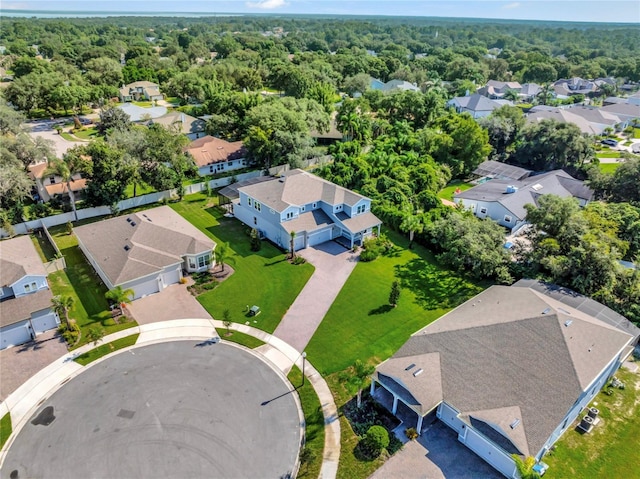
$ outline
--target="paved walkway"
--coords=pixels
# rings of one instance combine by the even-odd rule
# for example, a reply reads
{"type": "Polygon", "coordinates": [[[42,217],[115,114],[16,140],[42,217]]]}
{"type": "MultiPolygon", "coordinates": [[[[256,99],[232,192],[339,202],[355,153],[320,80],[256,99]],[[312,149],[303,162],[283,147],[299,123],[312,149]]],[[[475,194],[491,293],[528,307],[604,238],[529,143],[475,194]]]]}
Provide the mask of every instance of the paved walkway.
{"type": "Polygon", "coordinates": [[[334,240],[315,247],[307,248],[298,252],[302,256],[308,261],[315,266],[315,271],[285,315],[274,332],[275,337],[280,338],[300,352],[304,350],[357,263],[357,255],[334,242],[334,240]]]}
{"type": "MultiPolygon", "coordinates": [[[[59,358],[30,378],[0,405],[0,417],[10,411],[14,431],[0,454],[0,466],[4,460],[7,451],[11,445],[15,436],[34,413],[39,405],[72,378],[81,373],[86,368],[72,360],[76,357],[93,348],[91,343],[59,358]]],[[[143,325],[112,334],[104,338],[103,342],[108,342],[136,333],[140,333],[136,346],[183,339],[203,339],[217,336],[216,328],[225,328],[221,321],[205,319],[187,319],[167,321],[143,325]]],[[[310,363],[305,363],[305,375],[313,386],[320,401],[325,421],[325,444],[320,478],[325,479],[332,479],[336,476],[340,451],[340,428],[337,410],[333,397],[325,381],[310,363]]],[[[260,352],[282,371],[288,371],[294,363],[302,369],[302,357],[296,349],[277,337],[249,326],[234,323],[230,328],[258,338],[265,342],[260,352]]],[[[125,351],[132,348],[126,348],[118,352],[125,351]]],[[[101,359],[91,364],[98,364],[101,359]]]]}

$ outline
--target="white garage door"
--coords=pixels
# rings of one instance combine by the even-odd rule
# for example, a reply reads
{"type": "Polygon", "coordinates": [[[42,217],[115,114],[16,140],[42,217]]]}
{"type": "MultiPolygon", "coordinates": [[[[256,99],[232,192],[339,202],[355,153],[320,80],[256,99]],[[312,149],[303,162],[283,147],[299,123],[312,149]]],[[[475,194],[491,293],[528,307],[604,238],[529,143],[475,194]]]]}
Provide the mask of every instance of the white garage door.
{"type": "Polygon", "coordinates": [[[512,477],[515,469],[514,461],[503,452],[473,430],[474,429],[469,428],[466,434],[465,445],[483,459],[499,471],[508,477],[512,477]]]}
{"type": "Polygon", "coordinates": [[[329,228],[309,236],[309,246],[314,246],[325,242],[331,240],[331,228],[329,228]]]}
{"type": "Polygon", "coordinates": [[[44,315],[36,317],[32,317],[32,324],[36,335],[37,334],[56,328],[58,325],[55,315],[52,311],[51,313],[44,315]]]}
{"type": "Polygon", "coordinates": [[[180,271],[176,269],[171,271],[165,272],[162,275],[162,276],[164,287],[177,283],[180,281],[180,271]]]}
{"type": "Polygon", "coordinates": [[[0,349],[4,349],[30,341],[32,338],[28,328],[27,329],[28,322],[23,322],[8,326],[0,329],[0,349]]]}
{"type": "Polygon", "coordinates": [[[134,286],[135,295],[134,299],[135,299],[151,294],[159,292],[159,283],[157,277],[147,282],[134,286]]]}

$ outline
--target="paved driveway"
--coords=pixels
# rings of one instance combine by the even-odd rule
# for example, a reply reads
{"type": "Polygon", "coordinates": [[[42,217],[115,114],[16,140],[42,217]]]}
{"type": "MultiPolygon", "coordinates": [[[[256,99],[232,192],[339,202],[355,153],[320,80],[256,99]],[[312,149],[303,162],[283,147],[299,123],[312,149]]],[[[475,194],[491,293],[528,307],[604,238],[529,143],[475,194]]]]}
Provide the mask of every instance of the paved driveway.
{"type": "Polygon", "coordinates": [[[185,284],[175,284],[169,286],[162,291],[134,301],[127,307],[135,319],[140,325],[163,321],[179,319],[192,319],[196,318],[211,319],[210,315],[200,304],[193,295],[187,291],[185,284]]]}
{"type": "Polygon", "coordinates": [[[385,479],[392,478],[415,479],[503,479],[503,476],[496,471],[490,466],[457,440],[457,434],[441,421],[437,421],[422,434],[419,440],[410,442],[370,476],[370,479],[385,479]]]}
{"type": "Polygon", "coordinates": [[[295,392],[283,376],[253,353],[225,344],[204,345],[196,341],[175,341],[136,348],[116,355],[92,366],[44,401],[17,435],[8,452],[0,471],[0,477],[33,478],[278,478],[294,472],[301,439],[301,416],[295,392]]]}
{"type": "Polygon", "coordinates": [[[54,121],[48,120],[40,120],[25,124],[30,131],[29,134],[33,137],[40,137],[52,141],[54,145],[54,150],[58,158],[61,158],[62,156],[67,150],[76,145],[86,144],[86,142],[76,142],[68,141],[58,134],[53,128],[54,121]]]}
{"type": "Polygon", "coordinates": [[[318,327],[357,263],[357,255],[335,242],[331,241],[321,245],[304,249],[297,253],[315,266],[315,271],[291,306],[274,332],[274,336],[278,337],[292,346],[299,351],[303,351],[318,327]]]}
{"type": "Polygon", "coordinates": [[[37,336],[36,340],[28,343],[0,351],[0,401],[4,401],[9,395],[36,373],[68,352],[65,341],[58,335],[56,329],[37,336]]]}

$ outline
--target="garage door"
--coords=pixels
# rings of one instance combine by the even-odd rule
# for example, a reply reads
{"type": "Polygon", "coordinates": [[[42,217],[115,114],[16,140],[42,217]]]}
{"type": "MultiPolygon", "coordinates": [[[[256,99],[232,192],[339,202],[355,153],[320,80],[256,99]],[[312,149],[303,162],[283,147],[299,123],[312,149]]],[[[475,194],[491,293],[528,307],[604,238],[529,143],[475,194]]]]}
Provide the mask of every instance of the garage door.
{"type": "Polygon", "coordinates": [[[325,242],[331,240],[331,228],[329,228],[309,236],[309,246],[314,246],[325,242]]]}
{"type": "Polygon", "coordinates": [[[159,292],[159,288],[158,279],[154,277],[154,279],[144,283],[134,286],[135,295],[134,299],[135,299],[151,294],[159,292]]]}
{"type": "Polygon", "coordinates": [[[1,329],[0,330],[0,349],[4,349],[30,341],[32,338],[28,328],[27,329],[28,322],[22,322],[14,325],[7,326],[1,329]]]}
{"type": "Polygon", "coordinates": [[[466,446],[491,465],[496,469],[508,477],[512,477],[515,469],[514,461],[501,450],[496,447],[479,434],[475,432],[472,428],[468,428],[465,441],[464,442],[466,446]]]}
{"type": "Polygon", "coordinates": [[[164,287],[177,283],[180,281],[180,271],[176,269],[176,270],[169,271],[162,274],[162,276],[164,287]]]}
{"type": "Polygon", "coordinates": [[[55,315],[53,312],[41,316],[33,317],[32,318],[31,322],[36,335],[52,329],[56,328],[58,325],[55,315]]]}

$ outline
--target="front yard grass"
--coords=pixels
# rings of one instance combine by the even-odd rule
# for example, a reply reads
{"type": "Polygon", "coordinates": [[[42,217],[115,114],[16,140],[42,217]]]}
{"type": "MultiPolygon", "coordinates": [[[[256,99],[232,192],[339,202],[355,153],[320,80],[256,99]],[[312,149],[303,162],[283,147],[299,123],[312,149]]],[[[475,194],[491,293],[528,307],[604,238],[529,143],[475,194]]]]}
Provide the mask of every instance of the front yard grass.
{"type": "Polygon", "coordinates": [[[612,174],[616,171],[621,164],[622,163],[600,163],[598,166],[599,170],[603,173],[612,174]]]}
{"type": "Polygon", "coordinates": [[[140,334],[134,334],[99,346],[75,358],[74,361],[84,366],[106,355],[116,351],[135,344],[140,334]]]}
{"type": "Polygon", "coordinates": [[[557,443],[554,451],[542,459],[550,466],[545,477],[551,479],[566,479],[578,477],[593,478],[622,478],[633,479],[640,478],[640,454],[638,454],[638,439],[640,435],[640,422],[638,418],[640,414],[640,375],[621,368],[615,375],[626,385],[624,390],[614,389],[611,397],[600,391],[591,405],[598,408],[601,421],[588,435],[578,432],[575,427],[567,431],[557,443]]]}
{"type": "Polygon", "coordinates": [[[98,132],[97,127],[93,126],[85,129],[78,130],[73,133],[74,136],[82,140],[91,140],[95,139],[98,135],[98,132]]]}
{"type": "Polygon", "coordinates": [[[263,342],[263,341],[250,335],[237,331],[231,331],[229,335],[227,335],[226,329],[221,329],[217,332],[222,332],[221,339],[239,344],[251,349],[254,349],[266,343],[263,342]]]}
{"type": "Polygon", "coordinates": [[[104,296],[107,289],[85,258],[78,246],[75,235],[69,235],[64,224],[50,229],[51,234],[64,257],[67,265],[66,271],[59,271],[48,276],[53,294],[73,297],[74,303],[68,316],[75,320],[81,331],[81,339],[73,349],[89,342],[87,335],[88,329],[95,326],[101,326],[105,331],[106,335],[138,325],[132,319],[126,322],[116,323],[111,316],[107,301],[104,296]]]}
{"type": "Polygon", "coordinates": [[[323,456],[325,435],[324,424],[324,418],[320,402],[318,396],[308,380],[302,387],[302,373],[295,365],[288,374],[288,378],[291,383],[296,389],[299,396],[304,415],[305,423],[305,448],[311,452],[312,458],[308,463],[301,465],[297,478],[318,478],[321,467],[323,456]]]}
{"type": "Polygon", "coordinates": [[[453,180],[443,189],[437,195],[439,198],[451,201],[453,200],[453,196],[455,192],[458,188],[462,191],[468,190],[474,186],[474,185],[464,182],[460,180],[453,180]]]}
{"type": "Polygon", "coordinates": [[[617,158],[621,157],[621,152],[617,151],[606,151],[602,152],[597,152],[596,155],[597,158],[617,158]]]}
{"type": "Polygon", "coordinates": [[[11,434],[12,430],[12,425],[11,420],[10,413],[6,413],[0,421],[0,449],[2,448],[7,440],[11,434]]]}
{"type": "Polygon", "coordinates": [[[314,269],[311,264],[291,265],[286,258],[286,254],[267,241],[263,241],[261,250],[257,252],[251,251],[247,227],[235,218],[225,218],[223,212],[215,207],[216,199],[208,197],[202,193],[187,196],[180,202],[169,205],[176,211],[219,244],[229,243],[230,257],[227,262],[235,271],[232,275],[213,290],[200,295],[197,299],[214,318],[221,319],[224,310],[229,310],[231,321],[239,323],[249,322],[253,326],[268,332],[273,332],[286,312],[308,280],[314,269]],[[247,306],[259,305],[262,313],[255,317],[248,317],[247,306]]]}

